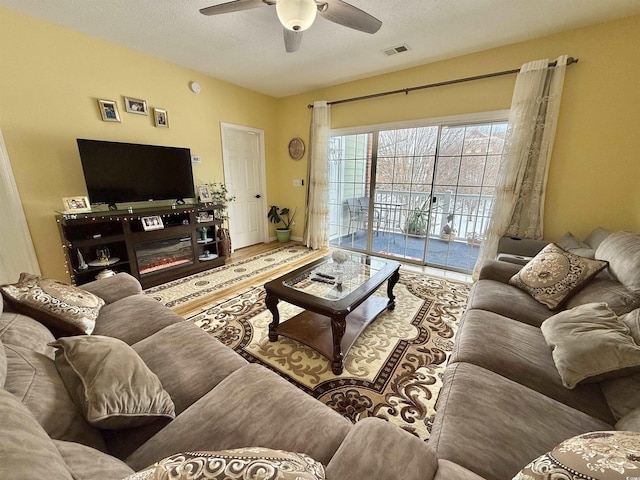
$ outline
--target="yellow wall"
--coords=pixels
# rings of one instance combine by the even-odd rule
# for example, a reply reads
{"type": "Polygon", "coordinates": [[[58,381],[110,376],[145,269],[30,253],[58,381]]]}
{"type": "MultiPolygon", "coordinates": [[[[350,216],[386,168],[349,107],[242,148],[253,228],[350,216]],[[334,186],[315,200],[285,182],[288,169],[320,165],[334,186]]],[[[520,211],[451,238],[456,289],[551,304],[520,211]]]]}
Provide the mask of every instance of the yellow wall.
{"type": "Polygon", "coordinates": [[[277,138],[277,103],[275,99],[115,45],[8,10],[0,8],[0,124],[43,275],[67,281],[60,239],[54,217],[54,210],[62,209],[62,197],[87,194],[75,138],[84,138],[189,147],[194,155],[202,156],[202,164],[193,166],[195,183],[223,181],[220,122],[238,124],[265,130],[266,158],[273,158],[273,139],[277,138]],[[168,110],[170,129],[154,128],[152,117],[125,113],[122,96],[145,99],[150,109],[156,107],[168,110]],[[102,122],[97,104],[98,98],[117,101],[122,123],[102,122]],[[190,81],[198,81],[203,91],[197,96],[188,89],[190,81]]]}
{"type": "MultiPolygon", "coordinates": [[[[195,182],[222,180],[220,121],[265,129],[268,203],[299,209],[293,235],[301,237],[304,220],[305,187],[292,187],[292,180],[306,177],[308,153],[299,161],[290,160],[285,146],[292,137],[302,137],[307,144],[311,113],[306,105],[316,100],[333,100],[514,68],[535,58],[554,58],[564,53],[580,58],[579,63],[568,68],[549,182],[545,217],[547,238],[557,238],[568,230],[584,238],[594,226],[640,231],[640,189],[636,188],[640,174],[640,89],[636,88],[640,72],[640,15],[589,27],[285,98],[275,99],[0,7],[0,123],[43,274],[63,280],[67,279],[53,211],[62,207],[61,198],[86,193],[75,141],[78,137],[190,147],[204,162],[194,167],[195,182]],[[168,110],[171,129],[153,128],[152,118],[125,113],[122,101],[123,95],[146,99],[149,106],[168,110]],[[101,122],[96,98],[118,101],[122,123],[101,122]],[[189,81],[197,81],[204,87],[198,96],[188,90],[189,81]]],[[[515,75],[438,88],[333,107],[332,128],[382,123],[509,108],[515,75]]]]}
{"type": "MultiPolygon", "coordinates": [[[[469,55],[286,98],[279,101],[279,145],[296,135],[308,139],[301,126],[308,125],[310,114],[306,106],[316,100],[335,100],[516,68],[528,61],[543,58],[553,59],[564,53],[579,58],[579,64],[568,66],[559,123],[549,176],[545,220],[545,238],[557,239],[568,230],[583,238],[596,226],[640,231],[640,103],[640,50],[640,16],[628,18],[469,55]]],[[[515,76],[507,76],[437,88],[334,106],[332,110],[332,128],[339,128],[504,109],[510,106],[515,76]]],[[[275,201],[302,204],[303,198],[282,188],[274,188],[282,198],[275,201]]],[[[280,160],[279,168],[286,166],[298,175],[306,169],[306,156],[302,163],[280,160]]],[[[290,179],[284,178],[280,187],[286,187],[290,179]]]]}

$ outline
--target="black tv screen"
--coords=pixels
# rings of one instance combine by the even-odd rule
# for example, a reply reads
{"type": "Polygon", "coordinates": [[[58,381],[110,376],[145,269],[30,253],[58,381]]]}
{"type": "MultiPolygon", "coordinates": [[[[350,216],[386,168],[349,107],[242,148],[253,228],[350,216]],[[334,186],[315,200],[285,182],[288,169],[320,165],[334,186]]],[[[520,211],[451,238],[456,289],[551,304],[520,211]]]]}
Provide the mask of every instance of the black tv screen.
{"type": "Polygon", "coordinates": [[[181,200],[194,197],[194,185],[190,149],[186,148],[114,142],[97,140],[77,139],[78,146],[89,198],[92,204],[105,204],[114,205],[118,203],[160,200],[181,200]]]}

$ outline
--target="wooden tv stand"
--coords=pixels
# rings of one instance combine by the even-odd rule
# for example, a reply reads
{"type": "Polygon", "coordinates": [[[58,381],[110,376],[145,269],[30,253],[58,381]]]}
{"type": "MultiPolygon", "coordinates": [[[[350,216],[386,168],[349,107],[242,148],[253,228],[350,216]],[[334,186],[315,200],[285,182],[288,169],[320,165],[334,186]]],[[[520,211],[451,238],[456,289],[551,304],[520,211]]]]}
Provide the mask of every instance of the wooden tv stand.
{"type": "Polygon", "coordinates": [[[63,244],[68,271],[73,284],[80,285],[94,280],[97,274],[106,269],[110,269],[116,272],[127,272],[139,279],[144,289],[188,275],[223,265],[226,259],[219,237],[222,221],[217,213],[222,207],[216,204],[193,204],[170,207],[157,207],[84,213],[59,212],[56,217],[63,244]],[[159,216],[164,226],[160,229],[144,230],[143,218],[159,216]],[[98,259],[97,251],[105,246],[109,252],[109,260],[105,262],[98,259]],[[87,265],[85,269],[81,267],[78,251],[87,265]]]}

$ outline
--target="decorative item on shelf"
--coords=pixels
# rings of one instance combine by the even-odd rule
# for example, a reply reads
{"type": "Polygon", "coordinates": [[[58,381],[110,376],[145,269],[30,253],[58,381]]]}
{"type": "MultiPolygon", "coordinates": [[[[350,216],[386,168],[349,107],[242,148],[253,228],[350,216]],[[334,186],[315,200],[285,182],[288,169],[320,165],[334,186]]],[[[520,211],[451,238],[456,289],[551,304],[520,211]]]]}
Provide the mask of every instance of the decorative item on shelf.
{"type": "Polygon", "coordinates": [[[201,261],[205,261],[212,260],[219,257],[217,256],[219,255],[211,253],[209,250],[204,250],[202,255],[199,256],[199,260],[201,261]]]}
{"type": "Polygon", "coordinates": [[[269,220],[269,221],[275,224],[282,223],[284,227],[276,227],[276,233],[278,241],[282,243],[288,242],[290,238],[291,230],[297,210],[297,206],[291,215],[289,208],[284,208],[280,209],[275,205],[271,205],[267,215],[269,220]]]}
{"type": "Polygon", "coordinates": [[[105,269],[98,273],[95,277],[96,280],[98,280],[109,277],[115,275],[115,273],[113,270],[109,269],[105,269]]]}
{"type": "Polygon", "coordinates": [[[205,184],[202,184],[197,186],[198,200],[202,203],[208,203],[212,202],[212,197],[211,192],[209,188],[209,185],[205,184]]]}
{"type": "Polygon", "coordinates": [[[62,198],[65,209],[65,213],[87,213],[92,211],[90,206],[89,199],[87,196],[76,196],[74,197],[66,197],[62,198]]]}
{"type": "Polygon", "coordinates": [[[204,211],[206,212],[198,212],[196,216],[196,219],[197,223],[202,223],[211,222],[214,220],[214,216],[208,212],[204,211]]]}
{"type": "Polygon", "coordinates": [[[225,221],[225,227],[228,219],[227,212],[229,203],[235,201],[236,197],[230,194],[227,187],[224,183],[217,183],[215,182],[207,185],[211,194],[211,202],[220,206],[220,208],[213,212],[217,219],[225,221]]]}
{"type": "Polygon", "coordinates": [[[88,269],[88,266],[84,259],[84,258],[80,250],[78,248],[77,250],[78,266],[78,270],[84,270],[88,269]]]}
{"type": "Polygon", "coordinates": [[[198,227],[197,230],[198,233],[200,238],[198,241],[200,243],[205,243],[209,240],[207,236],[207,232],[210,228],[205,226],[203,227],[198,227]]]}
{"type": "Polygon", "coordinates": [[[98,103],[102,120],[108,122],[121,122],[116,102],[109,100],[98,99],[98,103]]]}
{"type": "Polygon", "coordinates": [[[160,215],[151,216],[143,217],[140,219],[142,223],[143,229],[146,231],[150,231],[164,229],[164,224],[162,219],[160,215]]]}

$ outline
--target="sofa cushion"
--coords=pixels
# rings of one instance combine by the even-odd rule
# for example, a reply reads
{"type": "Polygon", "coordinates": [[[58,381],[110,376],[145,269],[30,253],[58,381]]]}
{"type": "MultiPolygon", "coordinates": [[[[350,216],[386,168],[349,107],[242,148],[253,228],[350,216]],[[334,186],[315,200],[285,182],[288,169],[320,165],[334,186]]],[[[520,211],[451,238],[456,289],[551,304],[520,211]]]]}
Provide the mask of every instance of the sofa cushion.
{"type": "Polygon", "coordinates": [[[0,388],[4,388],[7,372],[7,358],[4,346],[0,338],[0,388]]]}
{"type": "Polygon", "coordinates": [[[184,322],[184,318],[175,313],[150,296],[143,294],[138,294],[129,296],[103,307],[96,321],[96,325],[93,334],[117,338],[131,345],[144,339],[172,324],[184,322]]]}
{"type": "Polygon", "coordinates": [[[628,232],[615,232],[602,241],[596,252],[596,258],[609,262],[608,270],[611,277],[621,283],[629,289],[635,292],[640,291],[640,234],[628,232]]]}
{"type": "Polygon", "coordinates": [[[556,309],[572,294],[576,292],[581,288],[599,272],[608,266],[606,262],[578,256],[564,250],[552,243],[547,246],[510,279],[509,283],[525,291],[538,301],[551,309],[556,309]]]}
{"type": "Polygon", "coordinates": [[[22,347],[11,345],[6,345],[8,369],[5,385],[6,390],[16,396],[30,411],[51,438],[82,443],[102,450],[106,450],[104,441],[99,431],[87,424],[68,392],[56,368],[53,360],[39,353],[22,347]]]}
{"type": "Polygon", "coordinates": [[[17,312],[33,317],[48,326],[72,334],[89,334],[93,331],[100,308],[104,305],[104,300],[91,293],[76,287],[53,280],[26,273],[22,273],[17,283],[0,287],[3,297],[17,312]]]}
{"type": "Polygon", "coordinates": [[[167,426],[147,441],[124,461],[134,469],[144,468],[161,458],[180,451],[220,450],[230,448],[239,448],[249,445],[259,445],[263,447],[303,453],[326,465],[336,451],[351,427],[351,423],[341,415],[296,387],[275,373],[259,365],[249,364],[232,373],[215,388],[183,412],[167,426]]]}
{"type": "Polygon", "coordinates": [[[59,480],[74,480],[63,459],[53,442],[26,407],[13,395],[4,389],[0,389],[0,459],[0,479],[36,479],[59,480]]]}
{"type": "Polygon", "coordinates": [[[640,434],[633,432],[590,432],[565,440],[549,452],[534,460],[515,476],[513,480],[583,479],[624,480],[636,478],[640,469],[640,434]]]}
{"type": "Polygon", "coordinates": [[[538,327],[549,317],[554,313],[544,305],[536,301],[527,293],[509,284],[494,280],[479,280],[472,288],[468,304],[467,309],[483,310],[496,313],[505,317],[524,323],[538,327]]]}
{"type": "Polygon", "coordinates": [[[205,331],[189,322],[182,322],[167,327],[151,336],[133,345],[134,349],[146,364],[158,377],[164,388],[170,395],[175,405],[176,415],[180,413],[215,387],[225,378],[236,370],[248,364],[246,360],[205,331]]]}
{"type": "Polygon", "coordinates": [[[615,426],[616,430],[640,432],[640,406],[634,410],[630,412],[618,421],[615,426]]]}
{"type": "Polygon", "coordinates": [[[640,395],[637,394],[640,392],[640,373],[636,373],[628,376],[606,380],[599,383],[601,389],[609,407],[615,419],[619,420],[635,409],[640,407],[640,395]]]}
{"type": "Polygon", "coordinates": [[[596,250],[599,246],[611,233],[611,231],[602,227],[597,227],[585,238],[584,242],[589,245],[592,249],[596,250]]]}
{"type": "Polygon", "coordinates": [[[571,390],[565,387],[553,361],[551,352],[539,328],[503,317],[494,313],[478,310],[470,310],[465,313],[461,326],[458,331],[449,363],[462,362],[471,363],[492,371],[554,399],[608,423],[614,424],[616,420],[612,415],[606,400],[597,384],[582,384],[571,390]]]}
{"type": "Polygon", "coordinates": [[[39,322],[28,316],[13,312],[5,312],[0,315],[0,338],[3,343],[22,347],[38,352],[52,359],[55,357],[55,350],[47,344],[56,340],[49,329],[39,322]]]}
{"type": "Polygon", "coordinates": [[[159,417],[175,418],[174,405],[169,395],[163,388],[157,377],[144,363],[132,348],[118,339],[100,336],[76,336],[62,338],[52,344],[57,349],[55,364],[71,396],[79,407],[89,424],[106,429],[117,429],[137,426],[152,422],[159,417]]]}
{"type": "Polygon", "coordinates": [[[151,466],[124,479],[125,480],[227,480],[231,478],[244,479],[312,480],[325,480],[324,466],[307,455],[258,447],[247,447],[218,451],[188,452],[174,454],[155,463],[151,466]]]}
{"type": "Polygon", "coordinates": [[[621,315],[629,312],[636,308],[640,307],[640,294],[637,292],[632,292],[623,285],[602,272],[592,280],[582,289],[570,297],[564,306],[567,310],[585,304],[603,302],[607,304],[616,314],[621,315]]]}
{"type": "Polygon", "coordinates": [[[580,306],[561,312],[548,319],[542,324],[541,329],[547,343],[551,347],[554,362],[566,388],[573,388],[580,382],[597,382],[607,378],[622,376],[640,370],[640,346],[634,341],[629,329],[605,303],[597,303],[580,306]]]}
{"type": "Polygon", "coordinates": [[[612,430],[613,426],[592,417],[490,371],[474,365],[459,362],[448,367],[445,371],[443,385],[437,404],[437,413],[428,444],[436,450],[438,458],[453,461],[489,480],[503,480],[511,478],[534,458],[548,451],[565,439],[588,431],[612,430]]]}
{"type": "Polygon", "coordinates": [[[388,479],[401,478],[405,480],[421,480],[432,477],[439,466],[434,450],[418,438],[392,424],[377,418],[365,418],[355,424],[327,466],[327,477],[334,479],[388,479]],[[363,452],[375,452],[375,455],[363,455],[363,452]],[[388,452],[395,452],[391,456],[388,452]]]}
{"type": "Polygon", "coordinates": [[[137,279],[128,273],[120,272],[115,275],[91,282],[82,285],[82,288],[102,298],[106,304],[113,303],[128,296],[143,293],[141,285],[137,279]]]}
{"type": "Polygon", "coordinates": [[[112,456],[90,447],[79,443],[57,440],[53,440],[54,445],[58,450],[72,475],[74,479],[85,480],[119,480],[135,472],[122,461],[112,456]]]}

